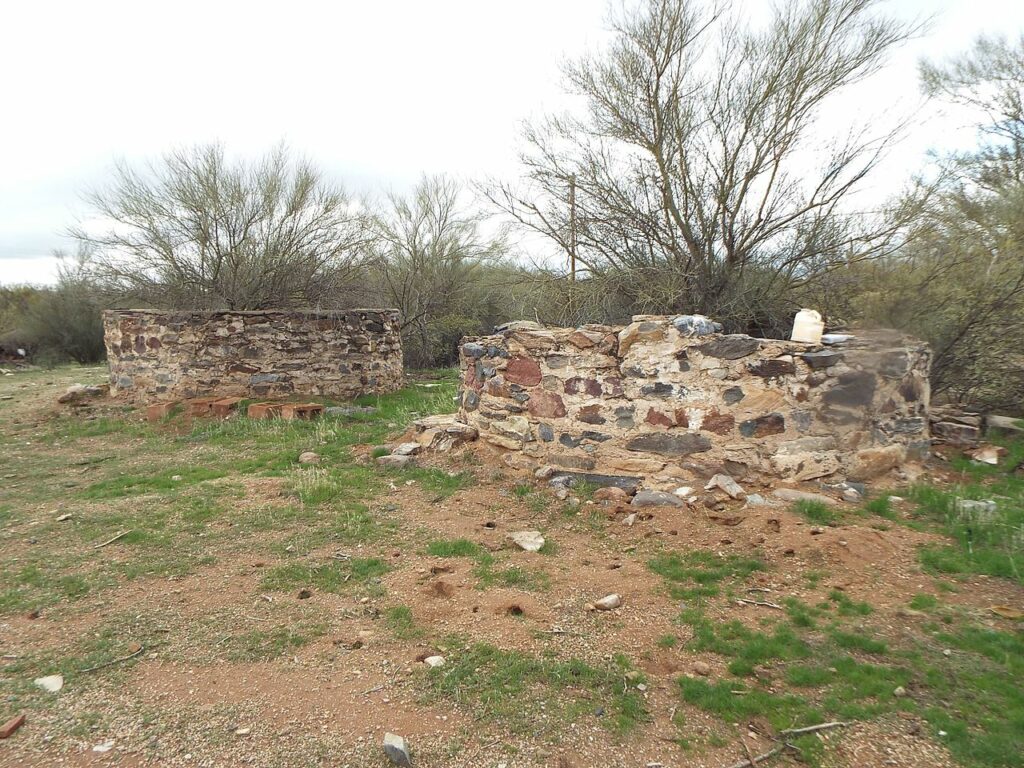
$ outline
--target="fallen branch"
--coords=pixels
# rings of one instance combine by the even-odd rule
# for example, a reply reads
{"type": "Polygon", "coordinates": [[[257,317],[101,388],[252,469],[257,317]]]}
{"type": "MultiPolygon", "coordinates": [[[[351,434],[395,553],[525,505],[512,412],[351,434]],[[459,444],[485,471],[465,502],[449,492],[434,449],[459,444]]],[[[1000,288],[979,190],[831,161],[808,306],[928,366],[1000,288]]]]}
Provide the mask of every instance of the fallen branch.
{"type": "MultiPolygon", "coordinates": [[[[748,757],[728,767],[729,768],[755,768],[759,764],[787,750],[795,752],[800,752],[799,748],[788,742],[783,742],[767,752],[756,756],[752,755],[746,742],[741,738],[744,749],[747,753],[748,757]]],[[[804,735],[834,728],[847,727],[851,723],[834,721],[801,728],[787,729],[779,732],[779,736],[789,736],[804,735]]]]}
{"type": "Polygon", "coordinates": [[[102,548],[110,544],[115,542],[128,534],[132,532],[132,529],[128,529],[116,535],[110,539],[100,544],[94,546],[93,548],[96,549],[102,548]]]}
{"type": "Polygon", "coordinates": [[[850,726],[849,722],[834,721],[806,727],[802,728],[790,729],[780,731],[780,735],[784,735],[788,736],[795,735],[799,735],[816,732],[829,729],[850,726]]]}
{"type": "Polygon", "coordinates": [[[780,744],[780,745],[765,753],[745,759],[728,767],[729,768],[756,768],[757,764],[765,761],[789,748],[792,745],[786,744],[780,744]]]}
{"type": "Polygon", "coordinates": [[[743,598],[738,598],[736,601],[737,603],[769,608],[779,610],[786,610],[781,606],[771,602],[751,600],[743,598]]]}
{"type": "Polygon", "coordinates": [[[140,655],[145,651],[145,647],[140,645],[138,649],[132,653],[89,668],[79,670],[82,673],[92,672],[118,664],[136,657],[140,655]]]}

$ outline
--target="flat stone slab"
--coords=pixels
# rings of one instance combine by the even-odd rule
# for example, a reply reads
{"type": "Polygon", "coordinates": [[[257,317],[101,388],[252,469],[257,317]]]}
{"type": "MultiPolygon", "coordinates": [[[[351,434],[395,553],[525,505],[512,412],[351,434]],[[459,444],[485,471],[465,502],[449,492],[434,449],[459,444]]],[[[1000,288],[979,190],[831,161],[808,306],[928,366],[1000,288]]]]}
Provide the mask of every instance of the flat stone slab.
{"type": "Polygon", "coordinates": [[[574,487],[580,484],[587,484],[600,488],[613,487],[622,489],[628,494],[634,493],[643,479],[639,477],[584,473],[560,473],[551,479],[550,484],[554,486],[574,487]]]}
{"type": "Polygon", "coordinates": [[[645,490],[641,490],[636,493],[631,502],[630,506],[635,507],[685,507],[686,503],[680,498],[674,494],[661,491],[645,490]]]}

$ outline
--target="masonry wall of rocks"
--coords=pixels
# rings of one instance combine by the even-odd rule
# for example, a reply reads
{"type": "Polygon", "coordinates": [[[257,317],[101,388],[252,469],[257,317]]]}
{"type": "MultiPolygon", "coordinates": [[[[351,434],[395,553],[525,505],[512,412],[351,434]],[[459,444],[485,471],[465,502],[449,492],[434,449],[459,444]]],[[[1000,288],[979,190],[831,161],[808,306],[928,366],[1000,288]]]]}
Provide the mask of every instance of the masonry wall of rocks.
{"type": "Polygon", "coordinates": [[[395,309],[358,309],[334,312],[295,311],[203,312],[168,312],[144,310],[104,311],[105,340],[109,362],[111,391],[136,401],[155,401],[217,395],[273,399],[305,394],[347,399],[362,394],[394,391],[402,385],[403,372],[399,314],[395,309]]]}
{"type": "Polygon", "coordinates": [[[545,328],[532,323],[514,323],[496,335],[465,339],[461,347],[460,417],[492,444],[567,472],[619,474],[664,480],[666,484],[724,471],[738,478],[752,473],[795,480],[823,478],[865,480],[927,454],[930,350],[924,343],[893,332],[857,333],[854,339],[832,347],[717,333],[720,327],[698,316],[638,316],[626,327],[588,325],[575,329],[545,328]]]}

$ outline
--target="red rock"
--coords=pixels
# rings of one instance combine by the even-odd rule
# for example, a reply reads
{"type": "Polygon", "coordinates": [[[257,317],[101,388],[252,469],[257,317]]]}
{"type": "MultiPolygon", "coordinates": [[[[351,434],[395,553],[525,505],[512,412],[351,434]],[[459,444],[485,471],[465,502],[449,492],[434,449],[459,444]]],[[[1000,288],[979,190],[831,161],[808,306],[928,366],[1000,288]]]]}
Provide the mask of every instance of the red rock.
{"type": "Polygon", "coordinates": [[[187,401],[187,407],[189,415],[194,417],[209,416],[212,412],[213,403],[222,398],[217,397],[205,397],[201,398],[197,398],[187,401]]]}
{"type": "Polygon", "coordinates": [[[705,415],[702,421],[701,429],[720,435],[724,435],[729,433],[735,428],[735,419],[733,415],[728,413],[724,414],[714,410],[705,415]]]}
{"type": "Polygon", "coordinates": [[[146,420],[150,423],[156,423],[165,418],[180,404],[180,401],[170,401],[168,402],[150,404],[146,409],[146,420]]]}
{"type": "Polygon", "coordinates": [[[283,406],[278,403],[263,402],[250,404],[247,410],[247,416],[251,419],[266,419],[278,416],[283,406]]]}
{"type": "Polygon", "coordinates": [[[671,417],[653,408],[648,410],[645,421],[651,425],[658,426],[669,427],[674,426],[674,422],[671,417]]]}
{"type": "Polygon", "coordinates": [[[7,739],[26,722],[26,714],[20,714],[8,721],[0,727],[0,739],[7,739]]]}
{"type": "Polygon", "coordinates": [[[324,410],[324,406],[319,404],[311,403],[302,404],[294,403],[286,403],[281,406],[281,417],[286,420],[311,420],[320,416],[324,410]]]}
{"type": "Polygon", "coordinates": [[[525,386],[536,386],[541,382],[542,374],[539,364],[535,361],[529,358],[517,356],[510,359],[505,372],[505,377],[507,381],[525,386]]]}
{"type": "Polygon", "coordinates": [[[528,409],[531,414],[538,417],[549,418],[560,418],[566,416],[566,410],[562,398],[558,395],[554,393],[540,391],[532,393],[528,405],[528,409]]]}
{"type": "Polygon", "coordinates": [[[239,397],[230,397],[216,401],[212,406],[212,411],[215,416],[226,417],[233,410],[235,410],[243,398],[239,397]]]}

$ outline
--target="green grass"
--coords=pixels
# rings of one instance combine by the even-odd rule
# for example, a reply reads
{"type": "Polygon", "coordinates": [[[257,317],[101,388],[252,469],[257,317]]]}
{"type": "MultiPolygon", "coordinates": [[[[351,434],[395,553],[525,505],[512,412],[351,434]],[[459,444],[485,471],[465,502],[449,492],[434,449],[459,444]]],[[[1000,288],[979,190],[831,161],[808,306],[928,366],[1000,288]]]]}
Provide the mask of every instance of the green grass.
{"type": "Polygon", "coordinates": [[[1018,583],[1024,583],[1024,477],[1015,470],[1024,460],[1024,441],[1005,443],[1009,454],[996,466],[976,464],[963,457],[952,462],[964,480],[963,484],[947,489],[924,485],[912,486],[905,494],[918,505],[912,517],[915,522],[926,524],[950,537],[951,544],[923,547],[918,554],[923,567],[933,573],[956,574],[982,574],[1010,579],[1018,583]],[[995,500],[998,508],[993,512],[962,512],[956,508],[957,499],[995,500]]]}
{"type": "Polygon", "coordinates": [[[550,577],[543,571],[516,565],[500,567],[494,557],[488,554],[479,558],[473,574],[478,579],[477,588],[482,590],[494,587],[503,587],[517,589],[525,591],[547,591],[550,587],[550,577]]]}
{"type": "Polygon", "coordinates": [[[938,600],[935,596],[919,593],[914,596],[909,603],[909,607],[915,610],[924,611],[930,611],[938,608],[938,600]]]}
{"type": "Polygon", "coordinates": [[[828,599],[835,604],[837,612],[840,616],[865,616],[869,615],[873,612],[873,608],[867,602],[854,601],[843,592],[834,588],[829,594],[828,599]]]}
{"type": "Polygon", "coordinates": [[[454,640],[446,653],[447,663],[426,673],[426,685],[431,698],[449,701],[467,709],[475,718],[497,723],[518,735],[542,736],[555,741],[570,724],[599,723],[614,734],[624,736],[649,719],[642,694],[636,687],[643,679],[625,657],[617,654],[606,664],[595,666],[573,658],[539,657],[482,643],[467,645],[454,640]]]}
{"type": "Polygon", "coordinates": [[[94,500],[115,499],[121,497],[178,490],[194,484],[223,477],[228,473],[224,470],[212,469],[204,467],[189,467],[161,471],[143,475],[130,475],[97,482],[92,484],[80,493],[81,498],[94,500]]]}
{"type": "Polygon", "coordinates": [[[384,618],[384,623],[396,638],[402,640],[410,640],[417,639],[425,635],[424,630],[416,625],[411,609],[404,605],[390,607],[386,612],[384,618]]]}
{"type": "Polygon", "coordinates": [[[835,525],[840,519],[840,512],[833,507],[822,502],[804,499],[794,503],[792,507],[792,511],[810,522],[822,525],[835,525]]]}
{"type": "Polygon", "coordinates": [[[340,593],[353,586],[366,584],[385,575],[390,569],[390,565],[378,558],[353,558],[316,565],[292,563],[270,569],[261,580],[260,588],[271,591],[288,591],[309,588],[329,593],[340,593]]]}
{"type": "Polygon", "coordinates": [[[754,572],[765,569],[764,563],[760,559],[736,556],[722,556],[708,551],[698,550],[681,554],[676,552],[656,556],[648,561],[649,569],[663,577],[669,584],[669,590],[673,599],[690,599],[715,596],[719,593],[721,581],[744,579],[754,572]]]}
{"type": "Polygon", "coordinates": [[[326,626],[319,624],[302,626],[297,628],[282,626],[267,630],[253,630],[237,635],[230,636],[224,643],[229,661],[236,662],[251,662],[268,661],[295,651],[326,633],[326,626]]]}
{"type": "Polygon", "coordinates": [[[447,539],[440,539],[429,542],[427,546],[427,554],[432,556],[445,558],[460,557],[469,557],[476,558],[486,555],[486,551],[481,545],[464,538],[451,540],[447,539]]]}

